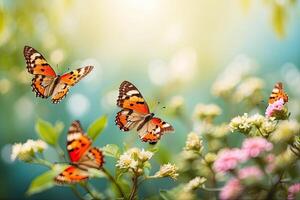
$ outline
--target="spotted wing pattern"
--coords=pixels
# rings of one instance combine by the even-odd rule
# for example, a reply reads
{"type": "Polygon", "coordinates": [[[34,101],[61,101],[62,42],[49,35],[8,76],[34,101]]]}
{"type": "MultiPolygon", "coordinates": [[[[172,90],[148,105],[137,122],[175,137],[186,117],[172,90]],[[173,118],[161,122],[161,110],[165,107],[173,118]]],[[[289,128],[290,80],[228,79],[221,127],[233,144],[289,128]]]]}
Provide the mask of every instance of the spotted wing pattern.
{"type": "Polygon", "coordinates": [[[70,87],[74,86],[77,83],[89,73],[92,71],[93,67],[94,66],[85,66],[87,67],[80,68],[72,71],[61,76],[57,84],[54,89],[52,96],[52,102],[54,103],[58,103],[66,96],[69,91],[70,87]]]}
{"type": "Polygon", "coordinates": [[[164,121],[159,118],[154,117],[148,121],[139,131],[139,136],[141,140],[145,142],[150,142],[148,143],[153,144],[157,143],[157,142],[163,134],[174,131],[174,128],[168,123],[164,121]]]}
{"type": "Polygon", "coordinates": [[[277,82],[279,83],[276,83],[269,98],[269,104],[272,104],[278,100],[282,98],[284,102],[284,103],[288,102],[288,96],[285,92],[283,88],[283,84],[281,82],[277,82]]]}
{"type": "Polygon", "coordinates": [[[144,115],[141,115],[141,114],[129,109],[123,109],[117,113],[115,121],[117,126],[123,131],[127,131],[131,130],[139,125],[144,119],[144,115]]]}
{"type": "Polygon", "coordinates": [[[103,166],[104,162],[104,157],[101,150],[98,148],[91,146],[92,142],[88,137],[84,134],[79,121],[74,121],[71,125],[68,132],[67,141],[67,148],[71,162],[69,166],[62,172],[54,178],[57,183],[65,183],[69,184],[81,182],[86,180],[90,177],[88,171],[90,168],[99,169],[103,166]]]}
{"type": "Polygon", "coordinates": [[[117,102],[117,106],[118,106],[124,109],[129,109],[139,113],[144,114],[144,115],[149,114],[149,110],[148,106],[143,97],[137,88],[131,83],[127,81],[123,81],[120,86],[119,90],[119,94],[117,102]]]}

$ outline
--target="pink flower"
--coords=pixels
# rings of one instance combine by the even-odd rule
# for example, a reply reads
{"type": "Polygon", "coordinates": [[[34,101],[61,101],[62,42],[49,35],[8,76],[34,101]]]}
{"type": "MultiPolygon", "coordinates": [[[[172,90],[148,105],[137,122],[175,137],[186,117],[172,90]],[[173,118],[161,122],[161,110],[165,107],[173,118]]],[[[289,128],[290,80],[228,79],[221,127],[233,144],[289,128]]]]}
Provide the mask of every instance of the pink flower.
{"type": "Polygon", "coordinates": [[[242,149],[246,154],[249,157],[247,158],[252,157],[252,158],[257,157],[262,153],[266,151],[269,151],[273,149],[273,144],[269,142],[264,138],[260,137],[255,137],[251,138],[245,139],[242,145],[242,149]]]}
{"type": "Polygon", "coordinates": [[[241,162],[245,161],[247,158],[247,157],[244,152],[239,149],[235,148],[236,149],[226,149],[222,150],[218,153],[217,158],[214,163],[213,167],[216,172],[226,172],[229,170],[233,169],[241,162]]]}
{"type": "Polygon", "coordinates": [[[300,183],[295,184],[291,185],[288,189],[288,200],[292,200],[296,199],[297,192],[298,194],[300,191],[300,183]]]}
{"type": "Polygon", "coordinates": [[[284,103],[284,101],[281,97],[280,99],[276,101],[272,104],[269,104],[266,110],[265,115],[267,117],[272,117],[274,113],[274,112],[279,111],[281,111],[283,109],[284,103]]]}
{"type": "Polygon", "coordinates": [[[226,183],[226,184],[222,189],[219,195],[219,198],[222,200],[230,200],[237,199],[239,197],[243,190],[243,187],[238,179],[234,178],[230,180],[226,183]]]}
{"type": "Polygon", "coordinates": [[[250,178],[257,179],[257,180],[262,178],[263,177],[263,173],[258,167],[254,166],[249,166],[251,167],[242,168],[244,169],[239,170],[238,174],[238,178],[241,179],[246,179],[250,178]]]}

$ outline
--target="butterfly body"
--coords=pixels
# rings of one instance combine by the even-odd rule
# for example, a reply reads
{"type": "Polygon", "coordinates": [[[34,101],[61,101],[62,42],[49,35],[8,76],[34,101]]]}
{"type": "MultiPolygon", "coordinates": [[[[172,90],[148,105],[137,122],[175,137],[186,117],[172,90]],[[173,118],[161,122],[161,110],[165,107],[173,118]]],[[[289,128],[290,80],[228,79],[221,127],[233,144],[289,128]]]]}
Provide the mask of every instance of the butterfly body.
{"type": "Polygon", "coordinates": [[[148,142],[151,144],[155,144],[161,137],[165,133],[174,131],[174,129],[169,123],[165,122],[159,118],[154,117],[154,113],[151,113],[147,104],[143,97],[137,88],[131,83],[127,81],[123,81],[120,86],[119,91],[119,96],[117,102],[117,106],[123,109],[117,113],[115,121],[117,126],[123,131],[129,131],[133,129],[137,129],[140,139],[144,142],[148,142]]]}
{"type": "Polygon", "coordinates": [[[26,61],[27,69],[29,73],[34,75],[31,86],[37,97],[45,98],[52,97],[52,103],[59,103],[68,93],[70,88],[80,81],[80,80],[93,70],[93,66],[88,66],[74,70],[68,73],[61,75],[57,75],[51,66],[47,62],[45,58],[37,51],[33,48],[25,45],[24,50],[24,56],[26,61]]]}
{"type": "Polygon", "coordinates": [[[104,158],[101,150],[97,148],[92,146],[92,141],[84,134],[79,121],[74,121],[70,127],[68,132],[67,141],[67,149],[69,154],[70,160],[69,166],[65,170],[55,177],[55,181],[61,184],[65,183],[69,184],[81,182],[87,180],[89,176],[88,170],[92,168],[95,169],[101,169],[104,162],[104,158]]]}
{"type": "Polygon", "coordinates": [[[269,104],[272,104],[280,99],[283,99],[284,103],[288,102],[288,96],[285,92],[283,88],[283,84],[281,82],[277,82],[279,83],[276,83],[269,98],[269,104]]]}

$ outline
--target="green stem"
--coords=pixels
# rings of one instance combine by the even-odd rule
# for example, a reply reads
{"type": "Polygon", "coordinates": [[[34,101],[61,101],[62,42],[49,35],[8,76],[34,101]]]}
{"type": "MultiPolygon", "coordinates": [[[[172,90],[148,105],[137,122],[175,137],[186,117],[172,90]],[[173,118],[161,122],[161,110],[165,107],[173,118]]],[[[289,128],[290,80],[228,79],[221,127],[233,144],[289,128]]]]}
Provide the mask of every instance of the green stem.
{"type": "Polygon", "coordinates": [[[121,187],[117,182],[113,176],[109,173],[109,171],[104,168],[102,168],[102,170],[107,177],[116,187],[118,191],[120,196],[124,199],[125,199],[125,195],[121,187]]]}
{"type": "Polygon", "coordinates": [[[133,184],[131,192],[129,198],[129,200],[133,200],[136,199],[136,195],[138,188],[138,179],[139,175],[138,177],[137,173],[134,172],[134,174],[132,178],[132,182],[133,184]]]}
{"type": "Polygon", "coordinates": [[[54,165],[50,162],[46,160],[39,158],[34,158],[31,162],[31,163],[36,164],[42,165],[47,167],[51,169],[53,166],[54,165]]]}
{"type": "Polygon", "coordinates": [[[81,195],[77,189],[73,184],[70,188],[77,198],[81,200],[85,200],[81,195]]]}
{"type": "Polygon", "coordinates": [[[207,188],[206,187],[202,188],[203,190],[211,192],[221,191],[223,189],[221,188],[207,188]]]}
{"type": "Polygon", "coordinates": [[[85,189],[88,194],[90,194],[93,200],[100,200],[100,198],[96,191],[92,191],[94,190],[90,188],[87,182],[80,185],[85,189]]]}

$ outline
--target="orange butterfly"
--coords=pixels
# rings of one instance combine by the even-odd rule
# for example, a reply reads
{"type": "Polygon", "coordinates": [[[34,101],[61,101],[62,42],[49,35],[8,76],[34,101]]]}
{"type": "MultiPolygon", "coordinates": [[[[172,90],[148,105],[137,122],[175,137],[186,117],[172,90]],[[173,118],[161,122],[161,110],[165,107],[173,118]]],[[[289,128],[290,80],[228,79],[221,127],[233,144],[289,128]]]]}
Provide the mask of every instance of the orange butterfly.
{"type": "Polygon", "coordinates": [[[281,82],[277,82],[279,83],[276,83],[269,98],[269,104],[272,104],[280,99],[283,99],[284,103],[288,102],[288,95],[284,92],[283,85],[281,82]]]}
{"type": "Polygon", "coordinates": [[[123,109],[117,113],[115,121],[117,126],[123,131],[127,131],[131,130],[135,128],[138,132],[140,139],[145,142],[149,142],[151,144],[155,144],[160,138],[162,134],[169,132],[174,131],[174,128],[168,123],[164,121],[159,118],[154,117],[154,113],[150,113],[148,106],[146,102],[137,88],[131,83],[127,81],[121,83],[119,90],[119,96],[117,101],[117,105],[123,109]]]}
{"type": "Polygon", "coordinates": [[[34,92],[35,91],[37,97],[46,98],[52,96],[52,103],[58,103],[65,97],[69,90],[71,86],[74,86],[78,82],[85,76],[93,70],[93,66],[88,66],[74,70],[68,73],[61,75],[57,75],[51,66],[47,62],[45,58],[38,52],[33,48],[25,45],[24,50],[24,56],[26,61],[27,67],[28,72],[34,75],[31,86],[34,92]]]}
{"type": "Polygon", "coordinates": [[[74,121],[71,125],[68,132],[67,141],[67,148],[71,163],[65,170],[55,177],[55,181],[60,184],[65,183],[69,184],[81,182],[87,180],[89,177],[88,168],[100,169],[103,165],[104,161],[104,157],[100,149],[91,146],[92,142],[84,133],[82,129],[79,121],[74,121]]]}

